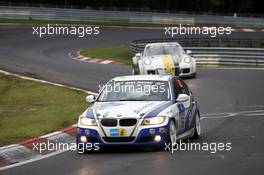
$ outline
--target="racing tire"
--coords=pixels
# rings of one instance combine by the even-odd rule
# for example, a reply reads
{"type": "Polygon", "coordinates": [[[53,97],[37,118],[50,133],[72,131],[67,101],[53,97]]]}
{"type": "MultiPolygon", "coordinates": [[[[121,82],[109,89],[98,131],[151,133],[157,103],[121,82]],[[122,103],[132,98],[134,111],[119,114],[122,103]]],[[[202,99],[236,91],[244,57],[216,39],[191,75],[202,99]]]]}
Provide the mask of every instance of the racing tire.
{"type": "Polygon", "coordinates": [[[196,73],[193,73],[192,76],[192,78],[195,78],[196,77],[196,73]]]}
{"type": "Polygon", "coordinates": [[[139,75],[140,73],[139,74],[139,69],[138,65],[132,65],[132,75],[139,75]]]}
{"type": "Polygon", "coordinates": [[[200,137],[201,135],[201,121],[199,111],[197,111],[195,119],[195,125],[194,130],[195,130],[193,135],[192,138],[192,139],[196,139],[200,137]]]}
{"type": "Polygon", "coordinates": [[[168,138],[168,142],[172,144],[175,144],[177,141],[177,133],[176,124],[174,120],[171,120],[169,128],[168,138]]]}

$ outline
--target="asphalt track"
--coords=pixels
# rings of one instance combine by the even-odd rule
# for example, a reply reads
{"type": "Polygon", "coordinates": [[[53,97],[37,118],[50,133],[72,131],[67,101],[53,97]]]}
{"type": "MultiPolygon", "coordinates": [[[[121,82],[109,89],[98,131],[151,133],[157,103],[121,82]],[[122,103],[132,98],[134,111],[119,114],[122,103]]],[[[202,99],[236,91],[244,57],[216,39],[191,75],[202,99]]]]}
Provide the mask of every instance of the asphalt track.
{"type": "MultiPolygon", "coordinates": [[[[24,175],[33,174],[81,174],[123,174],[223,174],[263,174],[264,153],[263,149],[264,143],[263,135],[264,131],[264,87],[264,70],[199,69],[197,79],[185,79],[191,89],[197,97],[201,113],[203,114],[202,126],[203,136],[194,142],[232,142],[232,151],[219,151],[214,154],[207,151],[178,151],[173,154],[167,151],[146,151],[130,149],[114,150],[105,152],[82,155],[70,151],[51,157],[6,170],[0,172],[1,175],[10,174],[20,174],[24,175]]],[[[147,38],[158,38],[163,36],[162,30],[115,28],[102,28],[100,35],[83,38],[59,36],[52,36],[41,38],[32,35],[32,30],[30,26],[0,26],[0,68],[9,71],[83,88],[88,90],[97,91],[99,85],[118,75],[125,75],[131,73],[130,67],[123,65],[105,65],[87,64],[68,58],[68,52],[75,51],[85,48],[116,44],[125,44],[134,39],[147,38]]],[[[234,33],[229,37],[238,38],[264,38],[264,33],[234,33]]]]}

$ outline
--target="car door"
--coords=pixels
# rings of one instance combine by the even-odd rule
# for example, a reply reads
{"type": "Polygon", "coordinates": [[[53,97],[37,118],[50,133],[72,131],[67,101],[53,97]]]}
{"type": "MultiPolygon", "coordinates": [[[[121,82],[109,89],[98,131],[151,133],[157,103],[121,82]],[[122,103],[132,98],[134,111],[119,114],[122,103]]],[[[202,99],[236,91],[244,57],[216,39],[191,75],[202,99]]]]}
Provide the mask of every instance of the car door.
{"type": "Polygon", "coordinates": [[[187,101],[181,102],[180,102],[176,100],[175,102],[177,110],[179,113],[179,123],[178,121],[179,128],[179,132],[181,133],[187,131],[190,127],[190,118],[191,114],[190,110],[191,106],[191,94],[187,86],[181,79],[175,78],[173,82],[174,86],[175,99],[177,99],[178,95],[181,94],[185,94],[189,96],[189,98],[187,101]]]}
{"type": "Polygon", "coordinates": [[[185,115],[186,115],[185,118],[185,129],[188,130],[192,128],[191,121],[192,123],[194,115],[196,105],[191,92],[186,84],[183,80],[179,79],[177,80],[181,89],[181,91],[184,95],[185,94],[189,96],[189,99],[187,101],[183,102],[184,107],[186,112],[185,115]]]}

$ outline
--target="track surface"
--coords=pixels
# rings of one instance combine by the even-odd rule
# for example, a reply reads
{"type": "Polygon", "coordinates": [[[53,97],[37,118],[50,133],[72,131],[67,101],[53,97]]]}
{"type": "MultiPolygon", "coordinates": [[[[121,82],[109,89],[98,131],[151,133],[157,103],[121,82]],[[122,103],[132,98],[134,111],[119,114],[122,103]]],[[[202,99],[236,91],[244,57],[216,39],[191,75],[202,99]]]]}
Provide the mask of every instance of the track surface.
{"type": "MultiPolygon", "coordinates": [[[[196,142],[232,142],[232,150],[228,152],[218,152],[214,154],[203,151],[179,151],[173,154],[166,151],[157,152],[125,149],[120,151],[109,151],[96,154],[79,155],[71,151],[21,166],[1,171],[0,175],[9,174],[81,174],[144,174],[263,174],[264,153],[263,149],[264,143],[263,135],[264,131],[264,111],[255,110],[264,110],[264,79],[264,70],[238,70],[200,69],[196,79],[187,79],[186,81],[198,99],[201,113],[206,117],[202,122],[203,137],[196,142]],[[211,113],[227,113],[225,112],[237,113],[232,117],[225,118],[228,114],[215,115],[211,113]],[[239,111],[255,111],[245,113],[239,111]],[[217,116],[221,118],[213,118],[217,116]]],[[[134,39],[163,37],[163,30],[157,30],[116,28],[102,28],[100,36],[83,38],[59,36],[40,38],[32,35],[32,30],[30,26],[0,26],[0,68],[18,73],[83,88],[88,90],[97,91],[99,85],[118,75],[125,75],[131,73],[130,67],[123,65],[101,65],[89,64],[69,59],[68,52],[79,50],[83,48],[117,44],[125,44],[134,39]]],[[[232,33],[231,38],[264,38],[264,33],[232,33]]]]}

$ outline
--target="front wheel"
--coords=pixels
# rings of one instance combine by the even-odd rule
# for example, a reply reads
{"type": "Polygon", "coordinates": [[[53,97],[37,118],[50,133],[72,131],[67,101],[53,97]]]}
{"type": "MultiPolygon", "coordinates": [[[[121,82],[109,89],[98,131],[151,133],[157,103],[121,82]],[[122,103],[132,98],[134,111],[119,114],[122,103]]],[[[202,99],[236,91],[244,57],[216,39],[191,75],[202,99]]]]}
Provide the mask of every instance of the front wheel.
{"type": "Polygon", "coordinates": [[[201,124],[200,115],[198,111],[197,111],[195,119],[195,128],[194,126],[195,131],[193,137],[191,138],[195,139],[200,137],[201,135],[201,124]]]}
{"type": "Polygon", "coordinates": [[[138,65],[132,65],[132,75],[139,75],[140,73],[139,74],[139,69],[138,65]]]}
{"type": "Polygon", "coordinates": [[[173,119],[170,123],[169,134],[169,141],[171,144],[175,144],[177,141],[177,134],[176,125],[174,120],[173,119]]]}

